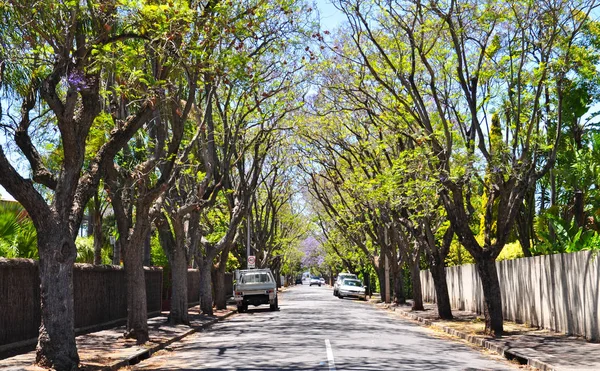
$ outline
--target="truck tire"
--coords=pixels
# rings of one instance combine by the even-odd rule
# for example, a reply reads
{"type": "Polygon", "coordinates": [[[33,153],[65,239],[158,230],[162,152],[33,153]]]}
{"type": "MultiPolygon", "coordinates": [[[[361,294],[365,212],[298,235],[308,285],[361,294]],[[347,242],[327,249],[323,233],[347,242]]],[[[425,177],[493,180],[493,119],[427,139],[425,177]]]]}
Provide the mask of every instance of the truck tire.
{"type": "Polygon", "coordinates": [[[278,300],[277,297],[274,304],[270,304],[270,310],[273,311],[279,310],[278,309],[278,300]]]}
{"type": "Polygon", "coordinates": [[[244,312],[243,305],[238,305],[237,307],[238,313],[242,313],[244,312]]]}

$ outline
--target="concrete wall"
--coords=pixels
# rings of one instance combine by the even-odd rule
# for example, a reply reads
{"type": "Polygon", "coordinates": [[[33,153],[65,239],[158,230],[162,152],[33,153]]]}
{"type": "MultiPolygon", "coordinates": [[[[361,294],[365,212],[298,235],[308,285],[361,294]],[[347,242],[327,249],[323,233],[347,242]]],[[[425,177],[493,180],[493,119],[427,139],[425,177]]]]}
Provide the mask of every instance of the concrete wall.
{"type": "MultiPolygon", "coordinates": [[[[6,259],[0,258],[0,348],[4,345],[30,339],[37,338],[40,322],[40,302],[38,265],[36,261],[28,259],[6,259]]],[[[127,317],[126,300],[125,272],[122,267],[114,266],[96,266],[85,264],[75,264],[73,284],[74,291],[75,327],[79,329],[102,324],[127,317]]],[[[160,268],[146,268],[145,274],[146,278],[147,304],[149,313],[159,311],[161,305],[162,273],[160,268]]]]}
{"type": "MultiPolygon", "coordinates": [[[[506,320],[525,323],[563,333],[581,336],[594,341],[600,341],[600,266],[597,254],[587,251],[577,253],[549,255],[496,262],[501,287],[503,304],[503,313],[506,320]]],[[[465,265],[446,268],[451,303],[454,309],[468,310],[483,313],[483,296],[480,279],[474,265],[465,265]]],[[[435,302],[435,290],[429,271],[421,271],[424,300],[435,302]]]]}

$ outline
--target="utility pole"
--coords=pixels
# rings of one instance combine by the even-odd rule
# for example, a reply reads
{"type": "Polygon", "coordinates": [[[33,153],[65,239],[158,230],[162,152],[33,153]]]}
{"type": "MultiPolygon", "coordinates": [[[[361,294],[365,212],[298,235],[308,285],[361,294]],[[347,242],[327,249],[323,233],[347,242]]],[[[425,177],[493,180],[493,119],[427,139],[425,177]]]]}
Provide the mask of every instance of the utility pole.
{"type": "Polygon", "coordinates": [[[247,213],[247,244],[246,248],[247,252],[247,269],[249,269],[249,258],[251,255],[250,247],[251,241],[251,231],[250,233],[251,223],[250,218],[251,212],[250,205],[249,205],[247,213]]]}

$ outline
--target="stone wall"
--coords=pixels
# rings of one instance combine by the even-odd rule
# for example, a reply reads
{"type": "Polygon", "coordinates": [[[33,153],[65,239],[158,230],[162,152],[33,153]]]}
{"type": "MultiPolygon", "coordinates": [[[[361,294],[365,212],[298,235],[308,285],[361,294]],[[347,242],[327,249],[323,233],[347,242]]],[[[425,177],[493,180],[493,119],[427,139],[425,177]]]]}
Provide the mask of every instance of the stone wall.
{"type": "MultiPolygon", "coordinates": [[[[496,262],[502,294],[503,312],[505,320],[525,323],[563,333],[581,336],[593,341],[600,341],[600,290],[600,266],[596,253],[585,251],[575,253],[550,255],[496,262]]],[[[483,296],[480,279],[474,265],[464,265],[447,268],[446,272],[452,308],[483,313],[483,296]]],[[[421,275],[424,300],[435,302],[435,289],[429,271],[422,271],[421,275]]]]}

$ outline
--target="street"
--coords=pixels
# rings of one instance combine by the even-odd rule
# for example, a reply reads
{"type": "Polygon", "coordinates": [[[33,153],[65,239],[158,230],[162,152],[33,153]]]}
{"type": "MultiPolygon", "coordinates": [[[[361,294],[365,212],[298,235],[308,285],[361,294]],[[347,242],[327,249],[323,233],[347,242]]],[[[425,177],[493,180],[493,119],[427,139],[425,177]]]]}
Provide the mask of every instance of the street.
{"type": "Polygon", "coordinates": [[[198,369],[221,370],[438,370],[512,370],[518,368],[499,357],[485,354],[454,340],[443,339],[434,331],[399,318],[368,303],[350,299],[341,300],[333,296],[331,287],[298,285],[279,295],[280,311],[270,313],[268,306],[250,307],[248,313],[238,314],[223,322],[216,324],[207,330],[190,336],[134,366],[133,370],[194,370],[198,369]]]}

